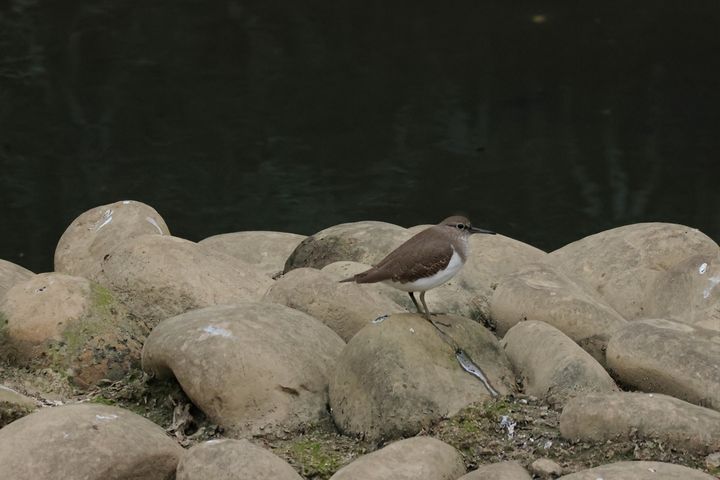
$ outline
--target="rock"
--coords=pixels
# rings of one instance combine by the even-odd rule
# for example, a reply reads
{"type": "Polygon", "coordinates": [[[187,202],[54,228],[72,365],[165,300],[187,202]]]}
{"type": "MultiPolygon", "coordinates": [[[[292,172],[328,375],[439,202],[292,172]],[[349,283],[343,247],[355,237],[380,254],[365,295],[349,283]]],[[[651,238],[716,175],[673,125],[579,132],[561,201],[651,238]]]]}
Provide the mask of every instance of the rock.
{"type": "Polygon", "coordinates": [[[319,321],[303,313],[284,306],[270,303],[243,302],[236,305],[214,306],[188,312],[163,321],[152,331],[143,348],[143,370],[161,377],[175,376],[191,400],[216,423],[241,434],[271,433],[277,429],[292,429],[320,419],[326,412],[328,377],[345,343],[338,336],[319,321]]]}
{"type": "Polygon", "coordinates": [[[608,344],[607,353],[607,363],[621,381],[646,392],[664,393],[700,405],[720,410],[720,331],[698,328],[682,323],[658,319],[648,319],[631,322],[612,336],[608,344]]]}
{"type": "Polygon", "coordinates": [[[128,240],[103,259],[99,282],[115,293],[133,315],[153,327],[161,320],[193,309],[213,305],[260,300],[272,283],[271,279],[239,260],[207,247],[202,247],[193,242],[170,236],[144,235],[128,240]]]}
{"type": "Polygon", "coordinates": [[[205,239],[199,242],[200,245],[215,249],[238,259],[252,266],[257,270],[272,278],[283,271],[286,260],[298,245],[307,237],[291,233],[267,231],[244,231],[217,235],[205,239]]]}
{"type": "Polygon", "coordinates": [[[619,392],[615,393],[592,393],[571,399],[564,407],[560,420],[560,432],[566,439],[602,442],[614,440],[618,437],[628,439],[635,437],[655,439],[679,449],[709,452],[720,449],[720,412],[691,404],[675,398],[660,394],[619,392]]]}
{"type": "Polygon", "coordinates": [[[339,283],[343,278],[338,275],[310,268],[299,268],[289,272],[272,285],[265,297],[266,301],[278,303],[304,312],[320,320],[338,334],[344,341],[348,341],[361,329],[380,316],[403,311],[400,306],[378,293],[375,289],[367,289],[355,283],[339,283]]]}
{"type": "Polygon", "coordinates": [[[470,299],[463,305],[465,309],[449,306],[445,307],[448,311],[460,314],[475,319],[491,322],[490,303],[494,289],[503,277],[526,264],[544,259],[547,254],[541,250],[503,235],[484,235],[480,234],[471,236],[469,240],[469,252],[467,262],[460,272],[454,279],[440,287],[427,293],[427,300],[435,302],[437,297],[442,299],[447,297],[447,290],[453,291],[452,285],[453,281],[457,286],[455,291],[470,293],[470,299]]]}
{"type": "Polygon", "coordinates": [[[443,337],[427,320],[415,314],[400,314],[391,316],[380,323],[369,325],[354,336],[342,352],[330,383],[330,404],[336,425],[343,432],[365,436],[368,440],[390,439],[414,435],[435,420],[456,413],[464,406],[490,396],[482,382],[461,368],[455,354],[457,347],[462,348],[484,373],[493,387],[503,395],[513,391],[514,379],[510,365],[494,336],[487,330],[472,320],[454,316],[437,316],[434,321],[451,325],[442,329],[449,337],[443,337]]]}
{"type": "Polygon", "coordinates": [[[516,373],[523,379],[524,390],[526,394],[546,399],[552,404],[562,404],[569,398],[582,392],[612,392],[617,390],[615,383],[598,362],[559,330],[543,322],[527,321],[516,325],[507,332],[501,344],[516,373]]]}
{"type": "Polygon", "coordinates": [[[509,461],[482,465],[475,470],[459,478],[458,480],[532,480],[530,474],[517,462],[509,461]]]}
{"type": "Polygon", "coordinates": [[[101,379],[119,380],[139,361],[142,341],[147,331],[128,318],[124,308],[108,290],[84,278],[55,273],[45,273],[33,276],[30,280],[16,285],[8,291],[0,304],[0,355],[15,364],[40,370],[48,367],[67,376],[75,386],[86,389],[97,384],[101,379]]]}
{"type": "Polygon", "coordinates": [[[95,280],[101,268],[103,258],[114,251],[119,246],[131,239],[146,234],[169,235],[169,230],[162,217],[152,207],[140,202],[127,200],[96,207],[83,213],[70,224],[61,237],[56,248],[54,262],[56,272],[83,277],[95,280]]]}
{"type": "Polygon", "coordinates": [[[502,279],[493,294],[490,307],[491,316],[499,334],[503,335],[517,323],[526,320],[535,320],[542,321],[555,327],[572,339],[603,365],[605,361],[605,349],[610,336],[615,331],[627,323],[621,316],[602,300],[590,294],[572,280],[552,266],[535,263],[524,266],[502,279]]]}
{"type": "Polygon", "coordinates": [[[34,274],[33,272],[13,263],[0,259],[0,302],[8,290],[15,285],[30,279],[34,274]]]}
{"type": "Polygon", "coordinates": [[[400,480],[455,480],[466,472],[461,454],[451,446],[439,440],[429,437],[414,437],[392,443],[379,450],[361,457],[341,469],[332,476],[330,480],[383,480],[387,479],[400,480]]]}
{"type": "Polygon", "coordinates": [[[691,324],[697,327],[720,331],[720,273],[720,256],[714,259],[709,259],[702,255],[696,255],[674,266],[658,278],[655,282],[652,289],[653,297],[646,302],[645,313],[646,318],[661,318],[691,324]]]}
{"type": "Polygon", "coordinates": [[[126,479],[149,480],[173,478],[178,461],[183,454],[183,449],[167,436],[163,429],[144,418],[129,411],[120,408],[94,404],[77,404],[59,407],[44,408],[0,429],[0,478],[18,480],[82,479],[87,480],[122,480],[126,479]]]}
{"type": "Polygon", "coordinates": [[[180,461],[177,470],[176,480],[199,480],[214,479],[233,480],[256,479],[291,480],[302,480],[301,476],[297,474],[289,464],[269,451],[253,444],[246,440],[222,439],[224,440],[212,440],[193,446],[180,461]]]}
{"type": "Polygon", "coordinates": [[[537,477],[541,479],[553,479],[559,477],[562,473],[562,467],[555,462],[547,458],[539,458],[530,465],[530,471],[537,477]]]}
{"type": "Polygon", "coordinates": [[[320,269],[327,265],[336,261],[354,261],[370,265],[376,264],[390,252],[402,244],[412,236],[406,229],[389,223],[372,221],[364,221],[337,225],[325,229],[305,239],[292,253],[285,264],[284,274],[296,268],[305,267],[320,269]]]}
{"type": "Polygon", "coordinates": [[[34,411],[37,407],[36,402],[32,399],[0,384],[0,428],[34,411]]]}
{"type": "MultiPolygon", "coordinates": [[[[381,282],[368,284],[361,284],[362,291],[369,292],[367,291],[375,292],[381,295],[399,305],[406,310],[412,313],[417,311],[407,292],[401,291],[381,282]]],[[[355,275],[371,268],[371,266],[357,262],[349,261],[338,261],[327,265],[320,270],[323,272],[330,273],[338,276],[343,279],[349,278],[355,275]]]]}
{"type": "Polygon", "coordinates": [[[716,452],[709,455],[705,458],[705,464],[707,469],[712,471],[715,470],[720,469],[720,452],[716,452]]]}
{"type": "MultiPolygon", "coordinates": [[[[695,323],[693,311],[698,309],[698,304],[707,300],[702,298],[705,289],[713,290],[713,295],[720,295],[713,289],[720,281],[720,275],[713,275],[708,271],[701,273],[703,264],[712,265],[717,273],[720,256],[720,249],[714,241],[696,229],[680,225],[661,223],[641,223],[608,230],[579,240],[549,254],[547,261],[575,280],[581,282],[599,295],[622,316],[628,320],[647,318],[673,318],[684,317],[686,322],[695,323]],[[693,281],[684,280],[685,275],[696,277],[693,281]],[[713,286],[713,276],[718,280],[713,286]]],[[[700,314],[703,318],[705,313],[700,309],[700,314]]]]}
{"type": "Polygon", "coordinates": [[[680,480],[715,480],[714,477],[703,472],[683,466],[663,462],[643,461],[624,461],[603,465],[560,477],[561,480],[597,480],[601,478],[608,480],[680,480]]]}

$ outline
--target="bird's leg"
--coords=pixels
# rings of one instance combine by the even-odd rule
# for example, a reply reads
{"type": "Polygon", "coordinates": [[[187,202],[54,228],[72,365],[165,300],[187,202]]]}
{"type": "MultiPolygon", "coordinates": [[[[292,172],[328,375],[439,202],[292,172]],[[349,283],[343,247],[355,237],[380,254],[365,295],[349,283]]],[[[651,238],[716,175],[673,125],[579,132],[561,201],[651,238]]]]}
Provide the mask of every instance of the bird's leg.
{"type": "Polygon", "coordinates": [[[408,292],[408,293],[416,308],[418,312],[418,313],[422,314],[423,313],[414,295],[414,292],[408,292]]]}
{"type": "MultiPolygon", "coordinates": [[[[425,299],[425,295],[426,291],[424,291],[420,293],[420,299],[425,310],[425,318],[432,323],[435,327],[439,329],[436,324],[431,318],[431,314],[427,306],[425,299]]],[[[437,322],[446,327],[450,327],[450,325],[448,324],[444,324],[440,322],[437,322]]]]}

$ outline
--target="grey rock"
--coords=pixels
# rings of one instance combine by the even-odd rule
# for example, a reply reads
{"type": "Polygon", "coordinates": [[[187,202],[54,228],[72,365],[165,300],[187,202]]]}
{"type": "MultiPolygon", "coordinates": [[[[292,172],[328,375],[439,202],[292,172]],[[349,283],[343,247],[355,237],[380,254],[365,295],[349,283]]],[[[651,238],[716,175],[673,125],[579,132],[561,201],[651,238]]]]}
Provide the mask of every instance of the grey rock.
{"type": "Polygon", "coordinates": [[[616,479],[631,480],[715,480],[714,477],[703,472],[683,466],[663,462],[643,461],[625,461],[600,466],[560,477],[561,480],[596,480],[600,478],[608,480],[616,479]]]}
{"type": "Polygon", "coordinates": [[[508,331],[501,343],[516,373],[522,378],[526,394],[545,399],[554,404],[563,404],[569,398],[583,392],[616,392],[617,387],[612,379],[597,361],[559,330],[543,322],[527,321],[516,325],[508,331]]]}

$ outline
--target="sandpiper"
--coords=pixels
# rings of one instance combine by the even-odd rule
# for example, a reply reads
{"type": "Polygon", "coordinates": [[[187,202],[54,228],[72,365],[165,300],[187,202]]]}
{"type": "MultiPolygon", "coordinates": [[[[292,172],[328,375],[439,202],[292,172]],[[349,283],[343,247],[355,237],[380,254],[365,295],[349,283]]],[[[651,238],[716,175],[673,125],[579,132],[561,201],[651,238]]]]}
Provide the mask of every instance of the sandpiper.
{"type": "Polygon", "coordinates": [[[391,252],[374,267],[341,282],[371,283],[382,282],[400,290],[408,292],[418,312],[437,327],[433,321],[425,300],[426,291],[445,283],[458,273],[467,260],[468,242],[470,235],[475,233],[496,234],[491,231],[473,227],[467,218],[460,216],[451,216],[439,223],[420,232],[391,252]],[[424,308],[424,312],[420,307],[413,292],[420,292],[420,300],[424,308]]]}

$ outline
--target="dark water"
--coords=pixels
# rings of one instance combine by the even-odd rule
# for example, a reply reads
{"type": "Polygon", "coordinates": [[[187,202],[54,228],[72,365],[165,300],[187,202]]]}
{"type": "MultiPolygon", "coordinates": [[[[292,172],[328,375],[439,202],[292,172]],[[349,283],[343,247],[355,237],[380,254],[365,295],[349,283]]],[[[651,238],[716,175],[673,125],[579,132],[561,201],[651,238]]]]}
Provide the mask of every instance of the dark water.
{"type": "Polygon", "coordinates": [[[668,221],[691,225],[720,240],[720,2],[610,1],[516,1],[405,2],[189,0],[59,2],[13,0],[0,3],[0,257],[38,271],[51,270],[54,246],[67,225],[80,213],[97,205],[123,199],[143,200],[161,212],[174,234],[197,241],[212,234],[248,229],[269,229],[309,233],[337,223],[371,218],[407,225],[436,222],[450,213],[465,212],[479,225],[550,250],[592,232],[639,221],[668,221]]]}

